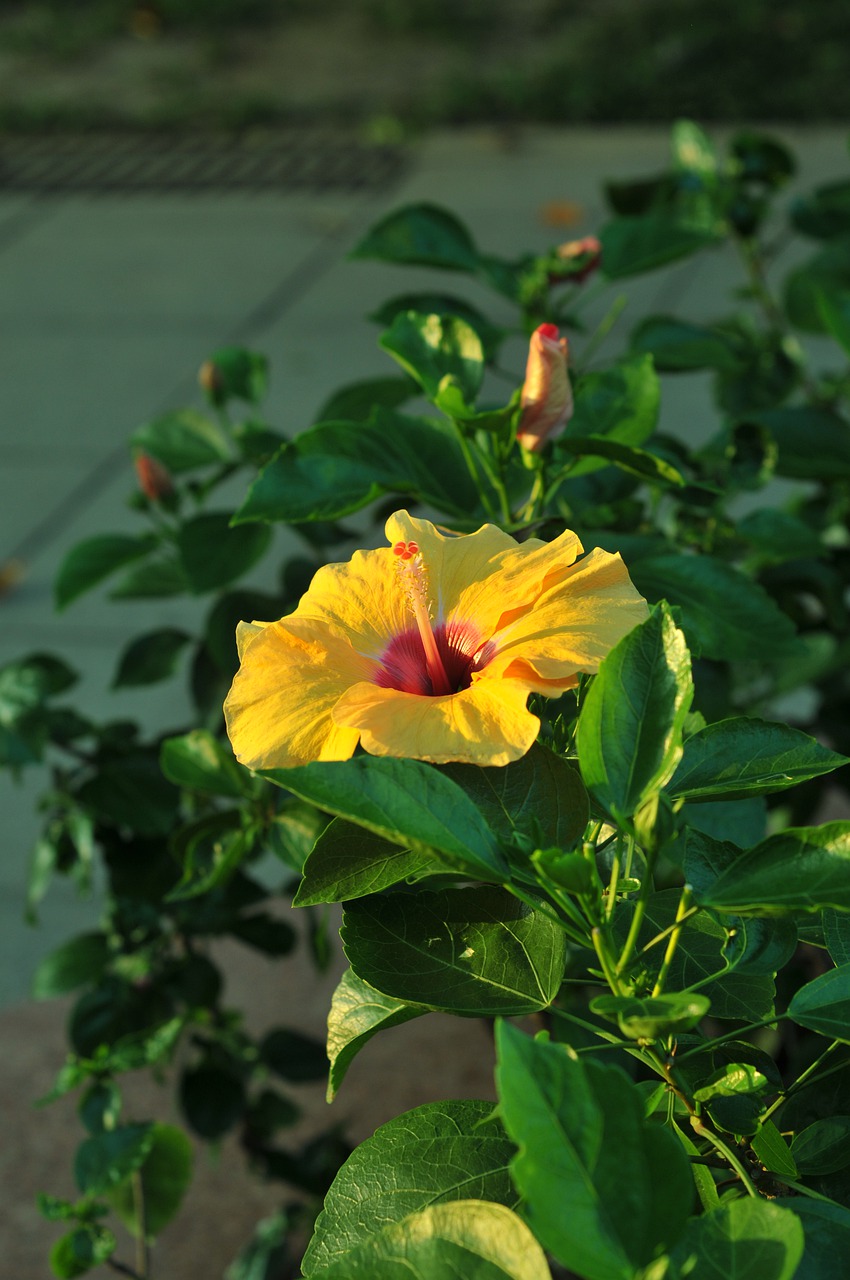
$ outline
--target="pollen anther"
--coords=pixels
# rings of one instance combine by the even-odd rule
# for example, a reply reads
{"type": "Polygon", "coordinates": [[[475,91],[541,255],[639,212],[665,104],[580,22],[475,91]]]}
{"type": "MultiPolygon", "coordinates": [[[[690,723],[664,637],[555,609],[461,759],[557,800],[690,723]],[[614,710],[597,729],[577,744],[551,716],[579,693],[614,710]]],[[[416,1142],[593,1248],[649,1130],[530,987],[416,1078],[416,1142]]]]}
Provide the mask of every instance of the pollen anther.
{"type": "Polygon", "coordinates": [[[427,596],[427,571],[421,557],[418,543],[414,541],[399,541],[392,546],[409,604],[415,619],[425,654],[426,667],[434,695],[441,696],[455,691],[447,675],[432,628],[427,596]]]}

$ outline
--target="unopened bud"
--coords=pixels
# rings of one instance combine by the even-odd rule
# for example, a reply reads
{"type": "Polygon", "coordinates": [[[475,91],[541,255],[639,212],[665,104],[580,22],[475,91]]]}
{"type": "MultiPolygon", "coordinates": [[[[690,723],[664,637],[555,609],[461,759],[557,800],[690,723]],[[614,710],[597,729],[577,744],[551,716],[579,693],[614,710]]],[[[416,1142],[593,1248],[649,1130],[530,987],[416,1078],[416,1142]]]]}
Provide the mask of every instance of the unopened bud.
{"type": "Polygon", "coordinates": [[[543,323],[531,335],[525,378],[521,398],[521,415],[517,438],[522,447],[531,452],[539,451],[548,440],[557,438],[564,430],[573,412],[573,398],[567,368],[568,345],[566,337],[560,337],[557,326],[543,323]]]}
{"type": "Polygon", "coordinates": [[[568,280],[580,284],[599,267],[601,260],[602,247],[600,240],[595,236],[590,235],[579,239],[569,241],[559,246],[555,252],[555,264],[549,275],[549,284],[564,282],[568,280]]]}
{"type": "Polygon", "coordinates": [[[198,373],[198,381],[201,388],[207,395],[212,403],[217,405],[222,403],[225,390],[225,379],[217,364],[212,360],[207,360],[201,366],[198,373]]]}
{"type": "Polygon", "coordinates": [[[155,458],[145,453],[139,453],[135,456],[134,463],[140,488],[147,498],[153,501],[158,501],[171,496],[174,492],[174,486],[171,475],[167,468],[155,458]]]}

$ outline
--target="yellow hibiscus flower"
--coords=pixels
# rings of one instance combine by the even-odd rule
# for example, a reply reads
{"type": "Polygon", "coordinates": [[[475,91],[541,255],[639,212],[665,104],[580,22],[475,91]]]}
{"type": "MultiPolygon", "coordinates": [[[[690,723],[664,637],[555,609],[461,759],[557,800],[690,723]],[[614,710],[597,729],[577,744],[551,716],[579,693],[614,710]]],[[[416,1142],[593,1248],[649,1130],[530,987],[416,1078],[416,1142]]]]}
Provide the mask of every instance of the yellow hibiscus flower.
{"type": "Polygon", "coordinates": [[[389,547],[355,553],[349,562],[321,567],[294,612],[274,623],[241,623],[236,631],[241,665],[225,703],[227,728],[237,759],[253,769],[288,768],[316,760],[348,760],[359,743],[370,754],[502,767],[526,753],[539,733],[539,720],[526,706],[530,692],[556,697],[576,684],[580,673],[592,673],[619,639],[647,616],[647,606],[633,586],[620,557],[598,549],[577,561],[583,547],[570,530],[549,544],[535,539],[521,544],[492,524],[468,535],[452,535],[401,510],[385,524],[389,547]]]}

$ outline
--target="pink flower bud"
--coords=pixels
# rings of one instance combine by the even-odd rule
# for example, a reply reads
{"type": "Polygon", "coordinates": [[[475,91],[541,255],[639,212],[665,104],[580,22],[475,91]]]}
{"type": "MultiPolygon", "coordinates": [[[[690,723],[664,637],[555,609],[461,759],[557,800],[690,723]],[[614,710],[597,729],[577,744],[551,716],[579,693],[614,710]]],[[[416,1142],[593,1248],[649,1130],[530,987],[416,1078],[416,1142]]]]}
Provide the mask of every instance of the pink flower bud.
{"type": "Polygon", "coordinates": [[[150,455],[142,452],[136,455],[134,463],[140,488],[147,498],[154,502],[170,496],[174,493],[174,487],[171,475],[167,468],[159,461],[150,455]]]}
{"type": "Polygon", "coordinates": [[[543,323],[534,332],[531,337],[521,401],[522,412],[517,437],[521,447],[532,452],[539,451],[548,440],[557,438],[563,431],[573,412],[573,398],[567,368],[568,344],[566,337],[560,337],[557,326],[543,323]]]}

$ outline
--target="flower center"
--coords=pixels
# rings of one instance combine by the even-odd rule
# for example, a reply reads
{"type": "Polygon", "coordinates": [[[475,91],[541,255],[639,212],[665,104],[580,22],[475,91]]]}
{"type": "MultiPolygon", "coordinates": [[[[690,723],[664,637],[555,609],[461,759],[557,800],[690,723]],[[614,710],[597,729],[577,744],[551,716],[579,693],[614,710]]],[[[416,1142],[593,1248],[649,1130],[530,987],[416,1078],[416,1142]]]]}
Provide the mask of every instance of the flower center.
{"type": "Polygon", "coordinates": [[[424,653],[426,670],[430,683],[432,696],[442,696],[456,691],[450,680],[432,627],[428,604],[428,585],[427,574],[418,545],[415,541],[398,541],[392,548],[405,592],[414,617],[424,653]]]}
{"type": "Polygon", "coordinates": [[[427,570],[417,543],[400,541],[392,547],[400,580],[415,623],[392,637],[381,656],[379,669],[374,678],[379,686],[422,696],[447,696],[468,688],[476,671],[485,666],[492,656],[492,645],[483,643],[479,630],[473,623],[455,620],[433,624],[430,611],[427,570]]]}

